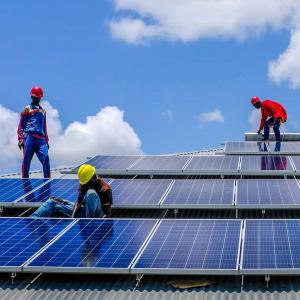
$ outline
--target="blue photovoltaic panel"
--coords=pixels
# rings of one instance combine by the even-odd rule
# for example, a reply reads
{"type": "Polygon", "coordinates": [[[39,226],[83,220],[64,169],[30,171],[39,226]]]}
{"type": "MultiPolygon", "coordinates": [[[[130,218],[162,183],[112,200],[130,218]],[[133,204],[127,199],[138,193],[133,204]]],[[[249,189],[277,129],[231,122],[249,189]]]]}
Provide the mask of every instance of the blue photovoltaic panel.
{"type": "Polygon", "coordinates": [[[179,170],[183,169],[184,166],[190,157],[188,156],[143,156],[142,159],[135,164],[129,169],[132,170],[179,170]]]}
{"type": "Polygon", "coordinates": [[[97,170],[104,169],[122,170],[126,170],[128,168],[135,162],[140,159],[140,156],[101,156],[99,155],[94,157],[86,162],[85,163],[93,165],[97,170]]]}
{"type": "Polygon", "coordinates": [[[269,206],[279,206],[283,208],[286,206],[300,206],[300,191],[299,186],[296,180],[292,179],[272,179],[268,180],[264,179],[251,179],[245,180],[239,180],[237,186],[237,195],[236,206],[255,206],[259,208],[261,205],[262,207],[269,206]]]}
{"type": "Polygon", "coordinates": [[[163,206],[166,205],[166,206],[170,205],[174,206],[179,205],[188,207],[191,206],[203,205],[212,207],[220,205],[233,206],[233,202],[234,180],[226,179],[188,179],[186,180],[176,180],[170,191],[163,202],[163,206]]]}
{"type": "Polygon", "coordinates": [[[84,269],[89,268],[93,270],[92,272],[105,272],[109,269],[125,269],[128,273],[128,268],[130,264],[156,223],[156,220],[131,220],[89,219],[81,219],[28,265],[38,271],[39,267],[42,270],[52,270],[58,267],[57,271],[73,271],[77,272],[84,271],[84,269]]]}
{"type": "Polygon", "coordinates": [[[270,274],[279,272],[283,269],[289,269],[291,274],[293,269],[300,269],[300,220],[246,220],[245,225],[245,234],[242,261],[242,271],[252,271],[267,270],[272,270],[264,274],[270,274]]]}
{"type": "Polygon", "coordinates": [[[194,156],[185,169],[186,170],[203,170],[203,171],[207,170],[211,171],[212,170],[219,170],[221,171],[226,170],[230,170],[234,171],[237,170],[238,166],[239,158],[238,156],[223,156],[219,155],[221,156],[194,156]]]}
{"type": "MultiPolygon", "coordinates": [[[[19,179],[0,179],[0,202],[12,202],[30,192],[42,184],[47,180],[43,179],[21,179],[17,178],[19,179]]],[[[26,199],[30,199],[30,196],[27,196],[26,199]]]]}
{"type": "Polygon", "coordinates": [[[42,248],[70,224],[72,220],[64,219],[44,219],[22,218],[0,218],[0,270],[4,270],[8,267],[19,267],[27,261],[28,259],[42,248]]]}
{"type": "Polygon", "coordinates": [[[270,141],[269,146],[271,152],[276,152],[276,151],[287,154],[300,154],[300,142],[271,142],[270,141]]]}
{"type": "Polygon", "coordinates": [[[171,182],[171,180],[163,179],[135,179],[131,180],[125,179],[115,179],[111,185],[113,193],[114,205],[115,207],[120,206],[130,206],[134,207],[141,206],[158,206],[161,199],[165,193],[171,182]]]}
{"type": "Polygon", "coordinates": [[[300,169],[300,156],[292,156],[291,158],[295,166],[297,172],[299,173],[300,169]]]}
{"type": "Polygon", "coordinates": [[[144,272],[154,273],[156,269],[160,273],[173,273],[175,268],[181,270],[180,273],[192,273],[191,270],[203,270],[217,270],[215,272],[228,270],[235,271],[237,270],[241,225],[241,220],[162,220],[162,221],[137,261],[133,270],[138,273],[142,268],[144,272]]]}
{"type": "Polygon", "coordinates": [[[288,156],[270,155],[266,155],[268,156],[242,156],[241,171],[283,171],[287,170],[289,171],[293,171],[293,169],[288,156]]]}
{"type": "Polygon", "coordinates": [[[38,189],[33,193],[29,197],[21,199],[18,203],[23,202],[44,202],[50,198],[51,196],[60,197],[60,198],[74,202],[77,200],[79,183],[77,179],[53,179],[38,189]]]}
{"type": "Polygon", "coordinates": [[[232,154],[242,154],[246,153],[253,154],[263,152],[268,152],[269,149],[267,144],[263,142],[227,142],[225,145],[225,153],[232,154]]]}

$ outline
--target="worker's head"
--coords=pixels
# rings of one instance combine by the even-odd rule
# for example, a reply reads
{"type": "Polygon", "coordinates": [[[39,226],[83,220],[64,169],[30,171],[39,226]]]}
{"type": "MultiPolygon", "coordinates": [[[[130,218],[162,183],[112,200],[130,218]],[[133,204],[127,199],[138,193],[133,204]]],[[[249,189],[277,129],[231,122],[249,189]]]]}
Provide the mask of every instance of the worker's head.
{"type": "Polygon", "coordinates": [[[260,97],[254,96],[253,96],[251,100],[252,105],[256,108],[259,109],[261,106],[261,102],[259,98],[260,97]]]}
{"type": "Polygon", "coordinates": [[[43,96],[43,92],[42,88],[41,88],[37,86],[36,86],[32,88],[30,93],[32,101],[32,103],[36,105],[39,104],[40,101],[43,96]]]}
{"type": "Polygon", "coordinates": [[[88,164],[82,164],[78,170],[78,178],[81,185],[87,184],[88,183],[96,178],[96,171],[95,167],[92,166],[88,164]]]}

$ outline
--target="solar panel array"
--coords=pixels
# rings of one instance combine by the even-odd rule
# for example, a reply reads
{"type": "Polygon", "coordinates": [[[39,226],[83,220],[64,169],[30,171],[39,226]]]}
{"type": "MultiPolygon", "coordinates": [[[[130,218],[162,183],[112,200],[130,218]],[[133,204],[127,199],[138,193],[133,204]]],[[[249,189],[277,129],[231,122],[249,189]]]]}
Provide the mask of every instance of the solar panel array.
{"type": "Polygon", "coordinates": [[[173,180],[165,179],[160,180],[138,179],[129,180],[127,179],[116,179],[111,183],[112,191],[113,191],[114,205],[116,207],[131,207],[135,208],[144,207],[152,208],[150,207],[158,208],[160,202],[162,198],[166,192],[172,181],[173,180]]]}
{"type": "Polygon", "coordinates": [[[225,208],[233,206],[234,196],[233,198],[234,190],[234,180],[227,179],[223,180],[215,179],[189,179],[185,180],[176,180],[169,193],[167,194],[165,199],[162,204],[162,207],[167,208],[187,208],[216,207],[220,206],[225,208]]]}
{"type": "Polygon", "coordinates": [[[300,250],[300,220],[245,220],[245,234],[242,258],[242,266],[241,271],[245,274],[285,274],[300,274],[300,258],[299,254],[300,250]]]}
{"type": "Polygon", "coordinates": [[[30,271],[41,272],[45,271],[62,272],[67,271],[72,272],[84,272],[86,271],[103,273],[101,272],[128,273],[130,264],[156,223],[156,220],[125,220],[81,219],[32,261],[28,265],[25,270],[30,271]]]}
{"type": "Polygon", "coordinates": [[[139,273],[157,273],[161,274],[168,273],[173,273],[175,269],[182,274],[198,274],[206,270],[204,273],[209,273],[209,269],[213,274],[222,273],[229,273],[234,274],[238,269],[238,258],[241,229],[241,220],[163,220],[145,248],[133,268],[134,272],[139,273]]]}

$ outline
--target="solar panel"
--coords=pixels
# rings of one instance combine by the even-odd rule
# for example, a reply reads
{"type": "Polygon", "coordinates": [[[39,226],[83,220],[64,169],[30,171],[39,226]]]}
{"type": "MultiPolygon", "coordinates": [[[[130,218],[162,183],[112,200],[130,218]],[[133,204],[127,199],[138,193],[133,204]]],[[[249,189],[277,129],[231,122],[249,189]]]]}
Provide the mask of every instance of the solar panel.
{"type": "Polygon", "coordinates": [[[105,156],[97,155],[89,160],[85,162],[85,163],[93,165],[97,170],[103,169],[103,170],[107,169],[120,170],[125,170],[135,162],[139,160],[141,156],[105,156]]]}
{"type": "Polygon", "coordinates": [[[37,206],[40,202],[44,202],[52,196],[60,197],[60,198],[74,202],[77,200],[78,194],[78,185],[79,187],[78,179],[53,179],[48,182],[43,186],[39,188],[33,193],[28,197],[21,199],[15,204],[21,206],[34,206],[33,203],[37,206]]]}
{"type": "Polygon", "coordinates": [[[132,269],[132,273],[182,274],[236,274],[238,270],[238,258],[241,228],[241,220],[162,220],[149,242],[142,252],[132,269]]]}
{"type": "Polygon", "coordinates": [[[257,154],[261,152],[268,152],[269,148],[268,149],[268,145],[263,142],[227,142],[225,145],[225,154],[257,154]]]}
{"type": "Polygon", "coordinates": [[[245,220],[245,234],[242,257],[242,264],[241,273],[244,274],[289,274],[300,274],[300,238],[300,220],[245,220]]]}
{"type": "Polygon", "coordinates": [[[187,156],[143,156],[142,159],[135,164],[131,167],[130,166],[129,170],[179,170],[183,169],[183,168],[189,159],[191,157],[187,156]]]}
{"type": "Polygon", "coordinates": [[[228,208],[234,208],[233,204],[234,184],[234,180],[226,179],[189,179],[185,180],[176,180],[175,182],[162,204],[161,207],[168,208],[228,208]]]}
{"type": "Polygon", "coordinates": [[[225,154],[262,154],[265,152],[275,154],[279,154],[279,153],[287,155],[294,155],[292,154],[300,155],[300,142],[267,142],[269,143],[261,142],[227,142],[225,146],[225,154]]]}
{"type": "Polygon", "coordinates": [[[135,179],[131,180],[121,179],[115,179],[111,184],[112,189],[113,193],[114,203],[114,207],[121,207],[138,208],[142,207],[147,208],[159,208],[159,203],[172,181],[165,179],[155,179],[151,180],[147,179],[135,179]]]}
{"type": "MultiPolygon", "coordinates": [[[[45,179],[21,179],[17,178],[15,179],[11,179],[5,178],[7,179],[0,179],[0,203],[3,205],[7,205],[7,203],[12,202],[25,195],[31,192],[46,181],[45,179]]],[[[30,196],[26,196],[25,199],[30,199],[30,196]]]]}
{"type": "Polygon", "coordinates": [[[241,173],[248,174],[261,172],[266,173],[276,173],[273,171],[284,173],[289,173],[293,174],[294,172],[293,168],[291,164],[288,156],[272,155],[268,155],[266,156],[242,156],[241,169],[241,173]]]}
{"type": "Polygon", "coordinates": [[[157,221],[152,219],[144,220],[129,220],[121,219],[117,220],[107,219],[81,219],[30,263],[24,267],[24,271],[47,272],[65,272],[118,273],[128,273],[130,264],[147,238],[157,221]]]}
{"type": "Polygon", "coordinates": [[[236,204],[238,208],[291,208],[300,207],[300,191],[299,186],[296,180],[292,179],[287,179],[283,180],[277,179],[272,179],[268,180],[264,179],[250,179],[246,180],[239,180],[237,184],[237,197],[236,204]]]}
{"type": "Polygon", "coordinates": [[[44,219],[22,218],[0,218],[0,271],[13,271],[17,272],[21,270],[21,266],[33,255],[40,250],[57,235],[69,225],[73,221],[70,219],[44,219]]]}
{"type": "Polygon", "coordinates": [[[291,158],[296,169],[296,173],[299,173],[300,171],[300,156],[292,156],[291,158]]]}
{"type": "Polygon", "coordinates": [[[238,168],[239,158],[238,156],[219,156],[215,155],[217,156],[194,156],[188,164],[186,168],[184,169],[184,173],[192,171],[196,171],[198,174],[200,170],[201,171],[206,174],[209,173],[217,171],[219,173],[231,171],[236,173],[238,168]]]}

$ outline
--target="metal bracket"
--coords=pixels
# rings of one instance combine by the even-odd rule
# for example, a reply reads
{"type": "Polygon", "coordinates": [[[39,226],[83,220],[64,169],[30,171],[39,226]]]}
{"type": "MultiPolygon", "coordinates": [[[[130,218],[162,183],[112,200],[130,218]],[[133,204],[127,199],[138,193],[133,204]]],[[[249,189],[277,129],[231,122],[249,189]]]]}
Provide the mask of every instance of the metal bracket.
{"type": "Polygon", "coordinates": [[[14,285],[14,279],[15,279],[17,275],[14,271],[13,274],[12,272],[10,276],[11,280],[11,284],[14,285]]]}
{"type": "Polygon", "coordinates": [[[264,208],[262,211],[262,216],[264,219],[266,211],[264,208]]]}
{"type": "Polygon", "coordinates": [[[265,275],[266,286],[268,289],[270,280],[270,275],[265,275]]]}
{"type": "Polygon", "coordinates": [[[178,209],[174,209],[174,215],[176,219],[178,213],[178,209]]]}
{"type": "Polygon", "coordinates": [[[244,275],[242,275],[241,278],[241,291],[243,291],[244,285],[244,275]]]}
{"type": "Polygon", "coordinates": [[[139,287],[144,275],[145,274],[137,274],[136,277],[136,284],[135,288],[139,287]]]}
{"type": "Polygon", "coordinates": [[[0,206],[0,217],[2,215],[4,208],[4,206],[0,206]]]}

